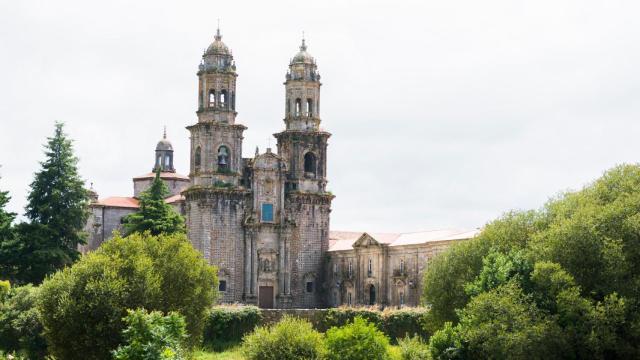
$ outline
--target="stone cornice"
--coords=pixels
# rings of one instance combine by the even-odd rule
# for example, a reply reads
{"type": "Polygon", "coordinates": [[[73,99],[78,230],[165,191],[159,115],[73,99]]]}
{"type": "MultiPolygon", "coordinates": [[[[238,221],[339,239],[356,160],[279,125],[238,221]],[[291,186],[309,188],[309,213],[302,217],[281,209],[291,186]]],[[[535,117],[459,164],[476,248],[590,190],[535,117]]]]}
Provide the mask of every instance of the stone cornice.
{"type": "Polygon", "coordinates": [[[303,203],[311,204],[330,205],[335,196],[329,193],[314,193],[308,192],[295,191],[286,193],[286,199],[287,201],[303,203]]]}
{"type": "Polygon", "coordinates": [[[199,127],[208,127],[212,128],[216,130],[225,128],[227,129],[231,128],[233,130],[239,131],[243,131],[247,129],[247,127],[243,125],[239,124],[232,124],[220,122],[206,121],[208,122],[199,122],[192,125],[187,126],[186,129],[190,130],[195,129],[199,127]]]}
{"type": "Polygon", "coordinates": [[[243,199],[248,197],[252,192],[243,188],[231,187],[227,187],[205,186],[195,185],[183,190],[181,194],[188,200],[193,200],[207,198],[217,198],[222,197],[232,199],[243,199]]]}

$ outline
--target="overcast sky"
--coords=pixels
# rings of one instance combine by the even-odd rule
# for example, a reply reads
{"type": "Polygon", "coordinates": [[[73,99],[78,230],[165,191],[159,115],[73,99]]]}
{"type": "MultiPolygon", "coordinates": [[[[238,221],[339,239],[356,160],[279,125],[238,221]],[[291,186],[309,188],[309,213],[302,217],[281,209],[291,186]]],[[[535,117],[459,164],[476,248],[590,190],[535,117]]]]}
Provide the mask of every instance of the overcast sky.
{"type": "Polygon", "coordinates": [[[640,161],[640,1],[537,0],[397,1],[20,1],[0,0],[0,189],[12,192],[11,210],[22,213],[29,184],[43,157],[42,145],[53,132],[54,120],[64,121],[80,161],[80,173],[103,196],[132,196],[131,177],[151,171],[154,149],[166,124],[174,149],[177,172],[188,174],[189,138],[185,126],[196,122],[197,69],[203,50],[212,42],[219,17],[224,41],[233,51],[238,70],[237,100],[238,122],[247,126],[244,142],[244,157],[253,156],[256,145],[263,151],[272,134],[284,128],[284,79],[289,59],[297,52],[303,29],[322,76],[322,127],[333,134],[329,143],[328,187],[335,195],[331,222],[333,230],[394,231],[405,232],[449,227],[478,228],[507,210],[537,208],[560,190],[579,189],[616,164],[640,161]]]}

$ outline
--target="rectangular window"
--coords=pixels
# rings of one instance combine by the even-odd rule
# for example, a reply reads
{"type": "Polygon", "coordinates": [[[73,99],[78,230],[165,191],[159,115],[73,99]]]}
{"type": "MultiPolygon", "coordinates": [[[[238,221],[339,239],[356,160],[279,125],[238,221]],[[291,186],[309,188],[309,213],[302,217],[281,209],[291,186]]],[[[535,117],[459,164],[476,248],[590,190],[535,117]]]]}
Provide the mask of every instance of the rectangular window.
{"type": "Polygon", "coordinates": [[[348,296],[348,305],[351,306],[352,304],[352,295],[349,291],[348,296]]]}
{"type": "Polygon", "coordinates": [[[219,283],[219,291],[221,292],[225,292],[226,290],[226,281],[224,280],[220,280],[219,283]]]}
{"type": "Polygon", "coordinates": [[[262,203],[262,212],[261,217],[263,222],[273,222],[274,217],[273,210],[273,204],[268,203],[264,203],[263,205],[262,203]]]}
{"type": "Polygon", "coordinates": [[[306,292],[309,293],[313,292],[313,282],[309,281],[310,282],[306,282],[306,292]]]}

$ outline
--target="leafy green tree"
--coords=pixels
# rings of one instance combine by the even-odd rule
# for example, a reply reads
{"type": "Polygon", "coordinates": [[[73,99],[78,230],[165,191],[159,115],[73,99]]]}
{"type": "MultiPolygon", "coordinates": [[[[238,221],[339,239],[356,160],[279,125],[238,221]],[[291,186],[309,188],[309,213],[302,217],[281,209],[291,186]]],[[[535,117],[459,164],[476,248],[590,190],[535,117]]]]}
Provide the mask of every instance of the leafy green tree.
{"type": "Polygon", "coordinates": [[[389,345],[389,338],[383,333],[373,324],[360,317],[356,317],[352,322],[341,327],[330,328],[326,333],[326,360],[386,360],[390,359],[390,355],[388,351],[389,345]]]}
{"type": "Polygon", "coordinates": [[[160,170],[158,170],[150,188],[140,195],[140,211],[128,215],[123,219],[126,234],[130,234],[135,232],[140,233],[148,231],[153,235],[166,234],[181,233],[185,232],[184,218],[179,214],[168,204],[163,200],[170,194],[167,187],[160,178],[160,170]]]}
{"type": "Polygon", "coordinates": [[[244,337],[242,348],[243,353],[248,360],[310,360],[321,359],[323,354],[323,339],[321,334],[313,328],[309,321],[288,316],[284,316],[282,320],[270,327],[259,327],[252,333],[244,337]]]}
{"type": "Polygon", "coordinates": [[[184,316],[191,346],[199,343],[207,310],[211,307],[217,296],[217,280],[216,271],[189,242],[184,234],[154,236],[137,233],[124,238],[118,235],[106,242],[97,250],[84,257],[72,266],[59,271],[42,283],[38,307],[40,312],[51,354],[60,359],[109,359],[111,351],[122,343],[122,331],[126,326],[122,319],[126,316],[127,310],[140,308],[167,313],[175,311],[184,316]]]}
{"type": "Polygon", "coordinates": [[[55,132],[53,137],[49,138],[45,148],[46,159],[41,164],[41,170],[35,174],[35,180],[30,184],[31,190],[28,196],[28,202],[26,208],[26,216],[34,223],[44,225],[50,230],[52,237],[48,239],[51,243],[50,249],[59,249],[67,256],[62,266],[68,265],[79,259],[78,245],[84,244],[86,235],[82,231],[88,216],[87,208],[89,201],[88,192],[84,187],[84,182],[78,173],[77,166],[78,160],[73,151],[72,142],[64,132],[64,124],[57,122],[55,126],[55,132]]]}
{"type": "Polygon", "coordinates": [[[11,198],[10,197],[8,191],[0,191],[0,245],[6,241],[13,239],[13,231],[12,226],[14,219],[15,221],[16,214],[12,212],[8,212],[5,208],[11,198]]]}
{"type": "Polygon", "coordinates": [[[537,309],[530,297],[526,296],[514,281],[474,297],[460,313],[459,334],[464,341],[468,358],[522,359],[548,359],[561,358],[566,348],[565,340],[560,327],[553,320],[537,309]]]}
{"type": "Polygon", "coordinates": [[[115,360],[138,360],[142,359],[173,360],[183,360],[187,359],[187,353],[182,346],[187,337],[184,318],[178,313],[171,313],[165,316],[161,312],[155,311],[148,313],[143,309],[130,310],[124,321],[128,327],[122,332],[125,343],[112,353],[115,360]]]}
{"type": "Polygon", "coordinates": [[[46,342],[43,336],[43,327],[39,319],[39,315],[36,306],[39,289],[30,285],[19,287],[15,287],[11,289],[6,300],[0,306],[0,350],[2,350],[22,355],[29,359],[44,359],[47,353],[47,347],[46,342]]]}
{"type": "Polygon", "coordinates": [[[470,299],[465,289],[466,284],[474,280],[483,269],[483,258],[492,251],[508,251],[523,248],[531,241],[531,237],[545,221],[536,212],[510,212],[486,226],[477,238],[454,245],[447,251],[437,257],[430,263],[423,282],[424,288],[423,299],[431,308],[429,331],[433,332],[442,326],[446,321],[457,323],[458,318],[455,310],[463,308],[470,299]]]}
{"type": "Polygon", "coordinates": [[[530,275],[533,270],[532,264],[526,257],[522,249],[505,253],[494,251],[486,255],[483,259],[483,266],[479,274],[474,281],[465,285],[465,290],[470,296],[474,296],[513,281],[521,286],[525,290],[530,288],[530,275]]]}

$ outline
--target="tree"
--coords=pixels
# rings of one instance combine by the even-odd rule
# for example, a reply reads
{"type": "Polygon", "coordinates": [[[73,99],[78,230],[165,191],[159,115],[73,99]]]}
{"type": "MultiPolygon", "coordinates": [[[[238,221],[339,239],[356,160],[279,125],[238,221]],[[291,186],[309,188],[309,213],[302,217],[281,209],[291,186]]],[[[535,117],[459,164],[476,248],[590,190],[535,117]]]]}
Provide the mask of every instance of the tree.
{"type": "Polygon", "coordinates": [[[40,163],[42,168],[35,175],[28,198],[25,215],[32,223],[19,226],[17,230],[17,239],[5,249],[5,255],[9,255],[18,281],[38,283],[47,275],[61,268],[71,264],[79,258],[78,245],[85,243],[85,235],[82,231],[87,219],[88,193],[78,173],[77,166],[78,160],[73,153],[72,143],[63,132],[63,123],[56,123],[54,136],[48,139],[45,149],[46,160],[40,163]]]}
{"type": "Polygon", "coordinates": [[[42,334],[43,329],[36,306],[39,289],[30,285],[19,287],[15,287],[10,290],[8,296],[4,302],[0,304],[0,350],[7,352],[15,352],[30,359],[44,359],[47,353],[47,349],[46,342],[42,334]]]}
{"type": "Polygon", "coordinates": [[[158,169],[155,177],[149,189],[148,189],[140,195],[140,211],[128,215],[123,219],[126,234],[130,234],[135,232],[140,233],[148,231],[153,235],[166,234],[181,233],[185,232],[184,218],[179,214],[168,204],[164,200],[169,194],[168,188],[160,178],[160,170],[158,169]]]}
{"type": "Polygon", "coordinates": [[[548,359],[561,358],[566,347],[564,338],[560,328],[554,321],[538,309],[528,296],[526,296],[514,281],[474,297],[460,313],[459,334],[464,341],[468,357],[475,359],[485,358],[506,359],[548,359]]]}
{"type": "Polygon", "coordinates": [[[13,225],[16,215],[15,213],[6,211],[5,207],[10,200],[10,197],[8,191],[0,191],[0,279],[7,279],[14,280],[14,276],[15,269],[12,262],[14,261],[13,251],[15,239],[15,233],[13,225]]]}
{"type": "Polygon", "coordinates": [[[153,236],[147,233],[141,234],[136,233],[124,238],[118,235],[106,242],[97,250],[85,256],[72,266],[59,271],[43,282],[38,307],[40,312],[51,354],[60,359],[109,359],[112,351],[122,344],[122,331],[126,326],[122,319],[127,315],[127,310],[143,308],[149,311],[178,312],[185,317],[190,345],[199,343],[207,311],[217,296],[217,270],[208,264],[199,251],[195,250],[184,234],[153,236]]]}

